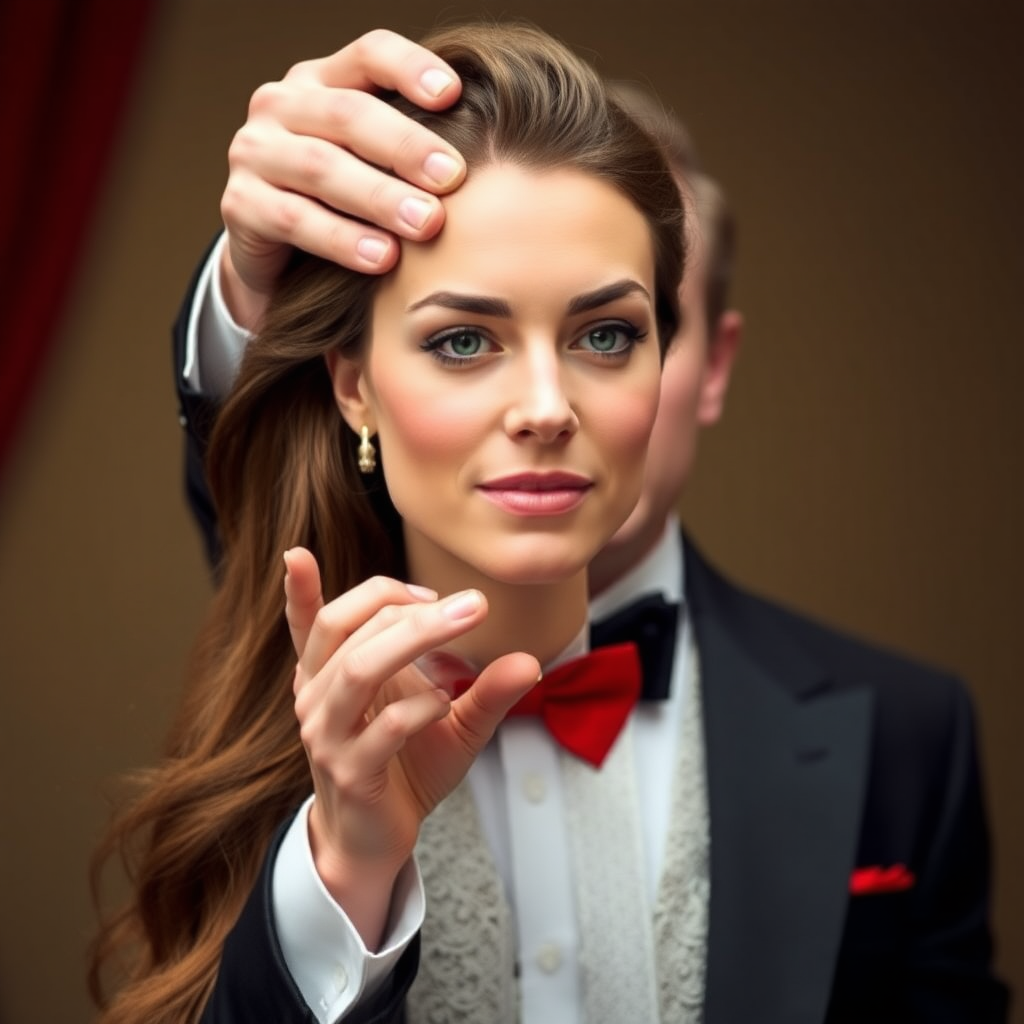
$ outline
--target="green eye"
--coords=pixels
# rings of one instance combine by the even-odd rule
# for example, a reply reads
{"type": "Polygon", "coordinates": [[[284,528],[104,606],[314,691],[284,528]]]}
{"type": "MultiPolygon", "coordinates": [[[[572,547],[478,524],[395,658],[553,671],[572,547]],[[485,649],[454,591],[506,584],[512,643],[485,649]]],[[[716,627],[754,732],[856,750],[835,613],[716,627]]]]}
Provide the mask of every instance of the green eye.
{"type": "Polygon", "coordinates": [[[462,332],[454,335],[449,335],[446,341],[450,348],[451,353],[460,357],[468,357],[478,354],[484,341],[477,332],[462,332]]]}
{"type": "Polygon", "coordinates": [[[611,321],[588,328],[574,346],[584,351],[603,356],[626,356],[638,341],[642,340],[647,335],[628,322],[611,321]]]}
{"type": "Polygon", "coordinates": [[[587,339],[591,348],[595,351],[604,352],[614,351],[620,342],[621,331],[608,327],[601,327],[588,332],[587,339]]]}
{"type": "Polygon", "coordinates": [[[476,365],[480,359],[497,350],[497,346],[480,330],[468,327],[455,327],[430,337],[421,344],[421,348],[432,356],[439,364],[460,368],[466,368],[476,365]]]}

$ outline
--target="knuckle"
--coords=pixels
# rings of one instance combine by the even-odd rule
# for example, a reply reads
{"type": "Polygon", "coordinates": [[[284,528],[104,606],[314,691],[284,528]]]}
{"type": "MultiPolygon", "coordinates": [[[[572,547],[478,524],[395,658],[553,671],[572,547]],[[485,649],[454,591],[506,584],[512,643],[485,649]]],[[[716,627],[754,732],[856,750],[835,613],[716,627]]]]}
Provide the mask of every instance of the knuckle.
{"type": "Polygon", "coordinates": [[[322,747],[320,741],[320,731],[314,719],[309,717],[304,720],[300,719],[299,735],[303,746],[306,750],[310,761],[318,764],[322,756],[322,747]]]}
{"type": "Polygon", "coordinates": [[[251,95],[248,107],[249,117],[257,117],[265,114],[274,109],[282,91],[280,82],[270,82],[260,85],[251,95]]]}
{"type": "Polygon", "coordinates": [[[294,200],[290,193],[278,191],[275,200],[268,205],[267,218],[270,229],[279,237],[290,238],[294,235],[302,219],[302,213],[300,205],[294,200]]]}
{"type": "Polygon", "coordinates": [[[394,579],[381,575],[377,575],[370,578],[365,584],[369,591],[372,600],[382,606],[389,606],[399,592],[399,586],[394,579]]]}
{"type": "Polygon", "coordinates": [[[256,163],[261,149],[266,147],[266,133],[262,127],[252,122],[245,122],[234,134],[229,145],[227,156],[229,168],[237,170],[246,168],[256,163]]]}
{"type": "Polygon", "coordinates": [[[403,614],[402,609],[397,606],[389,604],[379,610],[376,617],[381,625],[386,628],[399,622],[403,614]]]}
{"type": "Polygon", "coordinates": [[[397,704],[388,704],[381,709],[374,720],[376,729],[381,732],[390,743],[404,739],[407,729],[405,718],[397,704]]]}
{"type": "Polygon", "coordinates": [[[305,59],[292,64],[283,77],[283,81],[289,81],[294,79],[307,77],[312,69],[316,66],[317,61],[310,59],[305,59]]]}
{"type": "Polygon", "coordinates": [[[250,130],[248,125],[243,125],[234,134],[228,148],[228,161],[229,167],[234,168],[244,162],[252,147],[249,135],[250,130]]]}
{"type": "Polygon", "coordinates": [[[394,149],[394,161],[397,168],[413,168],[418,169],[426,150],[429,148],[427,142],[428,138],[427,134],[416,126],[402,133],[401,137],[397,139],[394,149]]]}
{"type": "MultiPolygon", "coordinates": [[[[338,609],[332,604],[321,605],[314,615],[311,629],[319,636],[336,640],[340,643],[347,635],[344,626],[344,622],[338,609]]],[[[291,614],[296,610],[286,606],[286,613],[291,614]]]]}
{"type": "Polygon", "coordinates": [[[375,54],[383,48],[391,47],[393,33],[381,28],[375,28],[366,32],[355,40],[352,44],[353,53],[361,67],[373,60],[375,54]]]}
{"type": "Polygon", "coordinates": [[[395,35],[392,31],[378,27],[367,31],[359,40],[367,47],[376,47],[382,45],[388,45],[393,42],[395,35]]]}
{"type": "Polygon", "coordinates": [[[333,625],[335,613],[332,603],[320,607],[314,617],[313,625],[316,630],[323,632],[329,632],[333,625]]]}
{"type": "Polygon", "coordinates": [[[386,223],[391,221],[400,201],[397,196],[396,179],[382,175],[372,185],[367,195],[367,203],[371,219],[376,223],[386,223]]]}
{"type": "Polygon", "coordinates": [[[373,681],[373,674],[362,646],[344,652],[340,659],[339,668],[347,686],[362,688],[373,681]]]}
{"type": "Polygon", "coordinates": [[[328,151],[320,144],[319,140],[309,138],[299,144],[295,157],[297,168],[302,180],[318,185],[322,183],[328,176],[330,164],[328,151]]]}
{"type": "MultiPolygon", "coordinates": [[[[458,726],[454,733],[461,742],[465,750],[474,752],[482,748],[493,733],[493,730],[488,730],[480,726],[478,715],[467,716],[457,704],[452,704],[451,713],[458,726]]],[[[479,706],[474,710],[479,711],[479,706]]]]}
{"type": "Polygon", "coordinates": [[[306,685],[307,680],[297,666],[293,683],[294,703],[294,712],[300,728],[300,735],[307,730],[312,730],[311,737],[315,735],[320,726],[322,708],[320,703],[322,698],[314,692],[315,688],[306,685]]]}
{"type": "Polygon", "coordinates": [[[354,767],[347,760],[341,759],[333,762],[326,768],[332,785],[340,796],[353,797],[362,787],[362,781],[354,767]]]}
{"type": "Polygon", "coordinates": [[[241,190],[236,180],[231,176],[226,185],[220,203],[220,210],[223,221],[229,226],[234,225],[241,221],[242,215],[246,209],[246,205],[241,194],[241,190]]]}
{"type": "Polygon", "coordinates": [[[320,242],[325,254],[333,254],[334,261],[347,266],[352,258],[353,241],[351,231],[351,221],[346,217],[340,214],[333,217],[319,228],[320,242]]]}
{"type": "Polygon", "coordinates": [[[411,606],[408,613],[411,627],[415,632],[433,633],[438,627],[438,616],[436,606],[428,604],[416,604],[411,606]]]}
{"type": "Polygon", "coordinates": [[[338,89],[332,91],[327,100],[325,111],[326,118],[337,135],[344,136],[353,123],[358,121],[369,97],[358,90],[338,89]]]}

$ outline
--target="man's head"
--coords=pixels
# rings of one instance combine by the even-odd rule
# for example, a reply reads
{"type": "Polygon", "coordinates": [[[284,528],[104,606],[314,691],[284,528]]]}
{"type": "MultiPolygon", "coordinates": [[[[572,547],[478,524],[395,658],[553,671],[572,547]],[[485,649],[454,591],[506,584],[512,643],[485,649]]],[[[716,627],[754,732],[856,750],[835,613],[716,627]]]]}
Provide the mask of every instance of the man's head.
{"type": "Polygon", "coordinates": [[[676,173],[687,210],[687,263],[680,292],[681,324],[669,346],[663,369],[660,404],[648,452],[643,492],[634,512],[591,564],[591,591],[597,593],[629,570],[656,543],[692,472],[700,428],[716,423],[721,416],[742,331],[742,316],[728,307],[728,291],[731,280],[735,240],[734,223],[720,187],[699,170],[692,142],[682,124],[666,112],[650,94],[632,85],[616,84],[613,90],[617,100],[658,140],[676,173]]]}

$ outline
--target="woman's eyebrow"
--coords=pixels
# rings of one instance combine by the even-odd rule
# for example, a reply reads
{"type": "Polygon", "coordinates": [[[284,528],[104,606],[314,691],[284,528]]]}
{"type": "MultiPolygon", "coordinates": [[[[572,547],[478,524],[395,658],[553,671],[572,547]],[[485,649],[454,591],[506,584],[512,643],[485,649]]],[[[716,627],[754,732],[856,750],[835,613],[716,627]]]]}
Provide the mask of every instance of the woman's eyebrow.
{"type": "Polygon", "coordinates": [[[632,279],[623,279],[575,297],[571,300],[568,306],[568,313],[572,315],[589,311],[634,293],[642,293],[650,302],[650,296],[646,288],[637,281],[632,279]]]}
{"type": "MultiPolygon", "coordinates": [[[[494,297],[462,293],[444,290],[431,293],[407,307],[406,312],[410,313],[428,306],[437,306],[478,315],[511,318],[514,314],[508,301],[494,297]]],[[[567,314],[573,315],[595,309],[633,293],[642,293],[650,302],[650,296],[646,288],[636,280],[626,278],[573,297],[567,305],[567,314]]]]}
{"type": "Polygon", "coordinates": [[[455,310],[487,316],[510,318],[513,314],[510,305],[502,299],[447,291],[438,291],[431,294],[407,307],[406,313],[410,313],[426,306],[433,305],[455,310]]]}

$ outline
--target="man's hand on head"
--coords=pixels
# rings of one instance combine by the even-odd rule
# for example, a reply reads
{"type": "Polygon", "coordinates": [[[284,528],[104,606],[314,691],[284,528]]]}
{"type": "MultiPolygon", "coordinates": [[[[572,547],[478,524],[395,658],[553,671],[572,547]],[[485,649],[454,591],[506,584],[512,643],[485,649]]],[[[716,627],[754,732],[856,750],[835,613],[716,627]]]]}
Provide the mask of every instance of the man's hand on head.
{"type": "Polygon", "coordinates": [[[426,240],[436,235],[444,222],[444,209],[438,197],[459,186],[465,175],[465,162],[454,148],[380,99],[380,91],[396,91],[424,109],[441,110],[454,103],[462,87],[451,68],[429,51],[393,32],[375,29],[330,56],[296,64],[281,81],[264,84],[253,93],[246,122],[235,135],[229,150],[229,177],[220,205],[228,236],[220,269],[222,290],[235,322],[252,330],[257,324],[294,247],[365,273],[383,273],[392,267],[398,256],[398,239],[426,240]]]}

